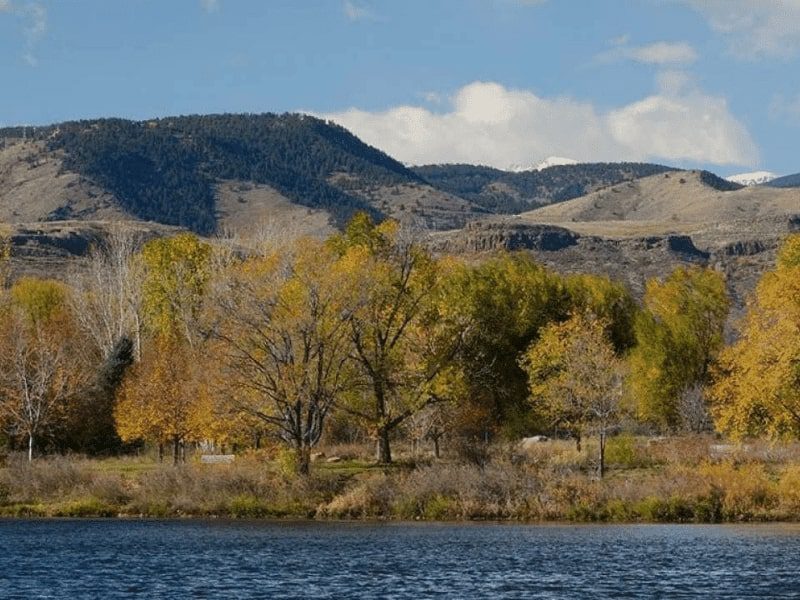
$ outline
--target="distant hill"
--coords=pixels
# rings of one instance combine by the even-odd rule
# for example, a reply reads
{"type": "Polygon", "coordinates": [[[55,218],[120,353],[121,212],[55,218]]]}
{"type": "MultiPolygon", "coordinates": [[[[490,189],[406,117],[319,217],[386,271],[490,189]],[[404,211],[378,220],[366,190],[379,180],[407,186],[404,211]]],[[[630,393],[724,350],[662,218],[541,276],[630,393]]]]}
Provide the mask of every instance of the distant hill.
{"type": "Polygon", "coordinates": [[[517,214],[540,206],[572,199],[604,187],[639,178],[676,170],[671,167],[645,163],[581,163],[574,165],[558,165],[535,171],[511,172],[488,167],[460,164],[422,166],[413,168],[414,172],[439,189],[461,197],[493,213],[517,214]]]}
{"type": "Polygon", "coordinates": [[[215,115],[168,118],[141,122],[113,119],[72,122],[33,129],[9,128],[0,130],[0,139],[26,139],[45,143],[48,151],[61,155],[64,170],[76,173],[113,196],[123,210],[141,219],[182,226],[201,233],[211,233],[217,228],[214,184],[228,180],[245,181],[269,186],[294,203],[329,212],[337,223],[345,222],[355,211],[364,210],[379,218],[381,212],[354,191],[365,181],[372,185],[424,184],[420,177],[384,153],[365,144],[342,127],[309,116],[264,114],[260,115],[215,115]],[[350,179],[333,185],[328,179],[340,173],[350,174],[350,179]]]}
{"type": "Polygon", "coordinates": [[[755,228],[759,219],[788,218],[800,211],[800,192],[793,190],[776,190],[760,186],[746,187],[724,180],[706,171],[681,171],[660,174],[611,186],[579,198],[530,211],[520,216],[526,222],[570,224],[584,231],[591,229],[588,223],[602,223],[604,228],[616,223],[626,223],[626,229],[657,232],[686,231],[686,226],[700,224],[706,227],[732,222],[747,221],[750,228],[755,228]]]}
{"type": "Polygon", "coordinates": [[[785,188],[791,188],[800,187],[800,173],[779,177],[771,180],[765,184],[770,187],[785,188]]]}

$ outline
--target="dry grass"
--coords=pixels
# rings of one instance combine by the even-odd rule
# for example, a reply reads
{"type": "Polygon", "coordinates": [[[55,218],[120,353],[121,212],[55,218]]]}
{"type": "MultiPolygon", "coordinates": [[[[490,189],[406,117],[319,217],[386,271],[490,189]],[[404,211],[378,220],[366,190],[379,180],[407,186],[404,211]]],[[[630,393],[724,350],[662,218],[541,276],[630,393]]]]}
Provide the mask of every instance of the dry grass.
{"type": "Polygon", "coordinates": [[[56,457],[27,463],[22,457],[12,456],[0,471],[0,516],[214,516],[261,518],[295,517],[305,518],[452,520],[486,519],[540,521],[556,520],[640,522],[727,522],[781,520],[800,520],[800,445],[757,442],[738,446],[721,444],[710,436],[689,436],[653,440],[629,435],[612,438],[608,447],[609,475],[601,481],[595,476],[596,446],[588,439],[581,453],[568,441],[549,441],[522,452],[510,445],[490,447],[485,464],[461,462],[455,459],[408,461],[388,470],[367,462],[369,448],[359,445],[329,447],[325,453],[347,459],[334,463],[316,462],[311,478],[298,478],[284,473],[278,459],[267,460],[263,454],[240,458],[233,465],[204,465],[193,463],[177,468],[135,458],[96,460],[56,457]]]}

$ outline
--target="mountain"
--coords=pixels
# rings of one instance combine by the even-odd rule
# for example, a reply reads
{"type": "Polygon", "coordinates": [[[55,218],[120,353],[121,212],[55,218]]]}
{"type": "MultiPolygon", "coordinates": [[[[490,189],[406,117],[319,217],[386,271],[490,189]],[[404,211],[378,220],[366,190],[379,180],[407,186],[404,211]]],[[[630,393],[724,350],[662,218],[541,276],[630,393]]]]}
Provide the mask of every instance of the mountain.
{"type": "Polygon", "coordinates": [[[461,226],[474,207],[468,202],[432,188],[421,177],[381,151],[367,145],[340,126],[308,116],[295,114],[189,116],[141,121],[109,119],[63,123],[46,127],[0,129],[0,218],[8,222],[39,220],[133,218],[184,227],[205,235],[226,227],[219,213],[230,213],[230,197],[234,195],[239,217],[255,204],[254,214],[263,217],[274,203],[327,213],[335,226],[343,224],[357,211],[365,211],[377,218],[417,214],[429,226],[461,226]]]}
{"type": "Polygon", "coordinates": [[[800,189],[777,189],[764,186],[744,187],[703,171],[667,172],[613,185],[577,198],[538,208],[515,216],[500,216],[474,221],[461,231],[435,233],[432,237],[435,247],[444,252],[480,253],[499,249],[522,250],[532,253],[539,261],[562,272],[584,272],[605,274],[625,282],[637,294],[643,294],[646,278],[663,277],[678,265],[694,264],[712,267],[725,273],[735,308],[731,323],[739,316],[760,275],[773,264],[776,249],[786,232],[800,231],[800,189]]]}
{"type": "MultiPolygon", "coordinates": [[[[77,219],[94,221],[135,219],[182,227],[204,234],[252,227],[269,219],[311,233],[342,225],[357,211],[366,211],[378,219],[390,217],[433,230],[456,229],[486,214],[520,213],[535,207],[570,199],[609,185],[672,169],[661,165],[622,163],[559,165],[517,173],[470,165],[437,165],[409,168],[364,142],[340,126],[307,115],[293,114],[232,115],[231,114],[173,117],[143,121],[103,119],[62,123],[45,127],[0,129],[0,221],[15,223],[77,219]]],[[[570,160],[552,157],[545,164],[570,160]]]]}
{"type": "Polygon", "coordinates": [[[768,182],[767,185],[771,187],[784,188],[793,188],[800,187],[800,173],[796,173],[798,174],[794,174],[776,178],[768,182]]]}
{"type": "Polygon", "coordinates": [[[754,172],[732,175],[725,178],[728,181],[745,186],[761,185],[769,182],[779,177],[774,173],[766,171],[756,171],[754,172]]]}
{"type": "Polygon", "coordinates": [[[432,165],[416,167],[413,171],[438,189],[460,197],[489,212],[500,214],[515,214],[537,207],[578,197],[604,187],[650,175],[672,171],[673,168],[660,165],[643,163],[579,163],[581,164],[552,166],[539,171],[510,172],[483,166],[460,164],[432,165]]]}

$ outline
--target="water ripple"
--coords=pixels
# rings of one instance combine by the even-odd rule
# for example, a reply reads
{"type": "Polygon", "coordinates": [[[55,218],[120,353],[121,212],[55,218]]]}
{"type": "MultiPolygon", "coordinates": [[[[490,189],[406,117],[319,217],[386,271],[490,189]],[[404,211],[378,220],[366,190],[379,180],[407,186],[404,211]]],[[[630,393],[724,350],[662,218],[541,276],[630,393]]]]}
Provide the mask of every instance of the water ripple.
{"type": "Polygon", "coordinates": [[[796,526],[565,526],[291,523],[208,521],[0,521],[0,598],[117,598],[389,598],[406,599],[433,598],[800,598],[795,559],[800,553],[800,528],[796,526]]]}

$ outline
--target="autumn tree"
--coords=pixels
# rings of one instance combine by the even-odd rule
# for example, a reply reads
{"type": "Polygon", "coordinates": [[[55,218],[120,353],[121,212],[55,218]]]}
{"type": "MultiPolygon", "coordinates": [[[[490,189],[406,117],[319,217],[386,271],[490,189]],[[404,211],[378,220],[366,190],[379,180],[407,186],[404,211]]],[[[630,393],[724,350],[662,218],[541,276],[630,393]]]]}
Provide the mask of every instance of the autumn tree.
{"type": "Polygon", "coordinates": [[[25,278],[20,280],[11,288],[9,302],[3,308],[2,316],[4,335],[0,340],[0,418],[17,434],[27,438],[28,459],[32,460],[35,445],[38,439],[53,428],[68,412],[68,402],[72,394],[85,383],[85,372],[82,355],[76,342],[73,325],[66,307],[66,293],[63,285],[53,281],[25,278]]]}
{"type": "Polygon", "coordinates": [[[521,364],[529,376],[530,398],[535,408],[547,416],[552,422],[569,431],[575,436],[578,447],[585,432],[595,432],[599,438],[598,473],[601,478],[605,472],[605,449],[608,432],[618,423],[621,413],[621,405],[623,374],[622,365],[607,335],[607,323],[589,314],[577,314],[564,322],[551,324],[545,327],[538,341],[534,343],[521,359],[521,364]]]}
{"type": "Polygon", "coordinates": [[[351,345],[350,356],[357,370],[360,392],[342,406],[365,424],[376,440],[376,456],[379,463],[390,463],[392,459],[390,441],[393,434],[409,416],[442,399],[435,392],[438,380],[449,366],[462,342],[466,329],[458,314],[450,310],[447,304],[438,301],[439,273],[436,261],[423,249],[404,236],[396,223],[391,221],[376,226],[363,214],[355,217],[343,235],[334,238],[329,244],[341,255],[342,268],[356,279],[359,294],[354,309],[347,317],[351,345]]]}
{"type": "Polygon", "coordinates": [[[162,238],[150,241],[142,247],[141,258],[144,269],[142,293],[143,328],[148,337],[142,351],[142,360],[127,376],[119,393],[115,415],[118,433],[123,440],[144,439],[158,444],[160,452],[164,443],[172,444],[174,463],[182,459],[185,443],[198,440],[207,421],[201,415],[207,415],[208,388],[202,385],[203,336],[199,335],[198,321],[210,275],[211,246],[191,234],[181,234],[168,238],[162,238]]]}
{"type": "Polygon", "coordinates": [[[124,441],[144,440],[158,444],[160,458],[164,444],[171,445],[173,465],[185,460],[185,443],[204,440],[213,425],[213,411],[209,408],[211,401],[197,371],[199,367],[189,346],[176,336],[163,335],[155,338],[146,348],[141,360],[131,368],[118,393],[114,413],[118,433],[124,441]]]}
{"type": "Polygon", "coordinates": [[[729,301],[723,277],[715,271],[698,267],[679,267],[664,280],[653,279],[647,282],[644,300],[645,309],[637,315],[634,328],[637,342],[630,359],[630,396],[641,419],[665,428],[675,428],[683,425],[680,409],[683,396],[697,386],[704,386],[709,378],[709,368],[723,345],[723,331],[729,308],[729,301]]]}
{"type": "Polygon", "coordinates": [[[714,385],[711,389],[712,410],[716,426],[722,431],[739,438],[765,434],[775,438],[800,438],[800,235],[795,234],[785,241],[778,254],[775,269],[763,275],[743,321],[739,341],[723,350],[716,365],[714,385]]]}
{"type": "Polygon", "coordinates": [[[330,248],[315,240],[301,239],[293,248],[283,252],[249,259],[221,274],[214,284],[213,297],[208,310],[208,327],[215,344],[215,353],[222,363],[221,374],[228,391],[228,399],[237,411],[256,417],[278,432],[280,438],[294,449],[298,474],[308,474],[311,450],[321,438],[329,412],[351,387],[353,375],[349,358],[350,340],[349,319],[354,309],[355,280],[330,248]]]}
{"type": "Polygon", "coordinates": [[[212,246],[192,234],[184,233],[172,237],[155,239],[144,245],[141,255],[145,271],[142,293],[143,311],[148,331],[153,335],[176,334],[192,345],[198,330],[196,325],[202,306],[203,298],[211,273],[212,246]]]}

